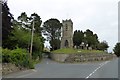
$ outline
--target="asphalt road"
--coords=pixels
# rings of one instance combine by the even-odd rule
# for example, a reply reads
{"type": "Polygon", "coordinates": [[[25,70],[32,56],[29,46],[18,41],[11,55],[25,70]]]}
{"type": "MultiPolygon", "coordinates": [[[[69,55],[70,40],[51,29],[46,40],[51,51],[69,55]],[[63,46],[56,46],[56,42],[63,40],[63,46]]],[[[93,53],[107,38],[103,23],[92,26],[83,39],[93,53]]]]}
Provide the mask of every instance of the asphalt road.
{"type": "Polygon", "coordinates": [[[110,61],[99,62],[91,63],[83,63],[79,64],[81,63],[76,64],[60,63],[58,63],[48,59],[43,59],[43,60],[39,65],[38,63],[35,67],[35,69],[31,70],[23,71],[16,73],[10,74],[3,77],[8,78],[87,78],[85,79],[92,78],[118,78],[118,59],[114,59],[110,61]]]}

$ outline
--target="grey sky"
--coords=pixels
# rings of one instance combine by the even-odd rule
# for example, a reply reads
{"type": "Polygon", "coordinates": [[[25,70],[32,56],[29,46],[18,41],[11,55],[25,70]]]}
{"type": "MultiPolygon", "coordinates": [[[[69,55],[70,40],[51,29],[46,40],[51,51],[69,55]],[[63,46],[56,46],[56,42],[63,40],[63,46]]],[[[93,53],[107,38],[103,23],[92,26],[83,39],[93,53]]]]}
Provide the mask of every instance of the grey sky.
{"type": "MultiPolygon", "coordinates": [[[[43,22],[51,18],[56,18],[60,20],[62,23],[62,20],[69,19],[71,18],[73,22],[74,31],[75,30],[81,30],[86,31],[84,30],[89,29],[91,30],[98,35],[100,41],[106,40],[108,43],[110,47],[109,50],[111,52],[114,46],[118,41],[118,1],[120,0],[8,0],[8,5],[10,9],[10,12],[14,15],[15,19],[22,13],[20,12],[26,12],[30,17],[30,14],[34,13],[34,12],[38,14],[41,18],[43,22]]],[[[48,45],[48,43],[45,44],[48,45]]]]}

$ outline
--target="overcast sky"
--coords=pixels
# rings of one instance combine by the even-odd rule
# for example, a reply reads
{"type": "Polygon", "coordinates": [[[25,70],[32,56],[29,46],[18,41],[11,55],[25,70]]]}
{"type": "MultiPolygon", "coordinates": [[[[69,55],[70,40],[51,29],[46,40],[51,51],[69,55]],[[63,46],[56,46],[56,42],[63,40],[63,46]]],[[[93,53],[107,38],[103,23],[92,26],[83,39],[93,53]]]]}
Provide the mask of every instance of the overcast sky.
{"type": "MultiPolygon", "coordinates": [[[[72,19],[73,23],[73,26],[74,30],[81,30],[86,31],[84,30],[89,29],[91,30],[98,35],[100,41],[106,40],[111,48],[108,49],[110,53],[111,52],[113,48],[118,41],[118,1],[120,0],[8,0],[8,5],[10,9],[10,12],[14,15],[15,19],[23,12],[26,12],[29,17],[30,15],[30,14],[34,13],[34,12],[38,14],[41,18],[43,22],[51,18],[56,18],[60,20],[61,23],[63,21],[61,20],[72,19]]],[[[48,45],[48,43],[45,44],[48,45]]]]}

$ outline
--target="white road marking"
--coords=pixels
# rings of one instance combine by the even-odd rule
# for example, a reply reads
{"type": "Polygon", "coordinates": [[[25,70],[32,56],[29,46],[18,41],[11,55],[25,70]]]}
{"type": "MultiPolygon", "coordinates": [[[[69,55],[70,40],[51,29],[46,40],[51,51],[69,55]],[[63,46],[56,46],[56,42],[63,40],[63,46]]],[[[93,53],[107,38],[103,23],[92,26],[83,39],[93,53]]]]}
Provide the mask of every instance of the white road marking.
{"type": "Polygon", "coordinates": [[[111,61],[107,61],[105,62],[100,64],[100,66],[93,71],[93,72],[89,74],[90,75],[85,78],[87,79],[93,75],[97,70],[101,68],[101,67],[111,61]]]}

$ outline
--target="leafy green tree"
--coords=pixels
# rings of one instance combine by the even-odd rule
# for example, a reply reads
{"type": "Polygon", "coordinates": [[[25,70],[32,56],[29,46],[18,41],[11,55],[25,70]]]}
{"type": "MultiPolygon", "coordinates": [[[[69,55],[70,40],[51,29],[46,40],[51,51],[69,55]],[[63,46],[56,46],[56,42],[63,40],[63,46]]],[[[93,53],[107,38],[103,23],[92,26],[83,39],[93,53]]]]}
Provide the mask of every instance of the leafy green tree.
{"type": "Polygon", "coordinates": [[[33,21],[34,21],[34,25],[35,31],[33,31],[41,36],[41,32],[42,30],[41,25],[42,21],[39,15],[35,13],[33,13],[33,15],[32,13],[30,17],[29,20],[30,18],[32,25],[31,23],[31,27],[33,25],[33,21]]]}
{"type": "Polygon", "coordinates": [[[79,30],[77,31],[78,30],[74,31],[73,38],[73,42],[74,46],[78,46],[76,47],[80,46],[80,45],[82,42],[84,38],[84,33],[81,31],[79,30]]]}
{"type": "Polygon", "coordinates": [[[99,43],[97,47],[98,50],[101,50],[106,51],[107,49],[108,47],[109,49],[108,43],[106,41],[102,41],[104,42],[99,43]]]}
{"type": "Polygon", "coordinates": [[[98,46],[99,42],[97,34],[94,34],[92,39],[93,43],[92,42],[93,46],[92,45],[93,49],[97,49],[97,44],[98,46]]]}
{"type": "Polygon", "coordinates": [[[88,46],[90,46],[94,43],[93,40],[93,32],[91,30],[87,29],[84,33],[86,35],[84,41],[87,45],[88,43],[88,46]]]}
{"type": "Polygon", "coordinates": [[[78,30],[74,31],[73,38],[73,42],[74,46],[78,46],[76,47],[81,46],[79,45],[83,42],[86,44],[84,45],[88,44],[88,47],[92,47],[93,49],[97,49],[97,46],[99,42],[97,34],[92,34],[94,33],[90,30],[88,28],[85,32],[78,30]]]}
{"type": "Polygon", "coordinates": [[[61,41],[59,39],[55,39],[52,41],[50,41],[50,44],[54,44],[54,50],[60,49],[60,45],[61,41]]]}
{"type": "MultiPolygon", "coordinates": [[[[29,50],[30,47],[31,33],[30,31],[26,31],[24,28],[14,27],[14,30],[12,32],[13,35],[10,37],[13,42],[14,40],[15,44],[14,48],[18,47],[23,48],[29,50]]],[[[34,34],[33,47],[33,53],[35,53],[31,55],[35,56],[36,56],[36,55],[40,57],[41,59],[41,54],[43,50],[44,46],[44,41],[42,37],[41,35],[41,38],[38,34],[34,34]]]]}
{"type": "Polygon", "coordinates": [[[78,42],[77,37],[78,39],[77,34],[77,30],[75,30],[73,36],[73,45],[76,46],[77,44],[77,40],[78,42]]]}
{"type": "Polygon", "coordinates": [[[117,43],[114,48],[113,50],[115,55],[117,55],[117,57],[120,57],[120,43],[117,43]]]}
{"type": "Polygon", "coordinates": [[[35,13],[30,15],[32,16],[28,17],[26,13],[24,11],[18,18],[18,20],[13,20],[13,27],[12,34],[10,38],[13,44],[14,44],[13,49],[17,47],[24,48],[28,50],[29,52],[30,48],[31,36],[31,32],[33,25],[33,20],[35,24],[34,25],[34,33],[33,40],[34,38],[33,43],[33,51],[32,55],[34,59],[39,56],[39,60],[41,58],[41,54],[43,50],[44,46],[44,39],[41,34],[41,26],[40,28],[41,24],[42,20],[41,20],[40,16],[39,16],[35,13]]]}
{"type": "Polygon", "coordinates": [[[15,26],[12,32],[12,36],[10,37],[11,41],[13,41],[15,44],[14,48],[18,47],[23,48],[24,48],[28,49],[30,45],[31,32],[30,34],[30,32],[25,30],[24,28],[20,28],[16,26],[16,28],[15,26]]]}
{"type": "Polygon", "coordinates": [[[34,34],[33,47],[33,54],[32,52],[33,59],[37,59],[38,56],[40,60],[41,59],[44,46],[44,41],[43,37],[38,35],[39,34],[34,34]]]}
{"type": "Polygon", "coordinates": [[[54,50],[59,47],[56,46],[60,46],[60,44],[58,45],[55,44],[56,38],[59,42],[61,35],[61,27],[62,25],[58,19],[57,19],[52,18],[44,22],[43,27],[43,31],[44,35],[48,36],[47,37],[47,41],[48,40],[52,48],[50,49],[52,50],[54,50]]]}
{"type": "Polygon", "coordinates": [[[16,23],[20,23],[18,24],[22,26],[21,27],[28,29],[30,29],[31,31],[33,24],[33,20],[34,22],[34,27],[35,31],[34,32],[41,35],[41,29],[42,31],[41,25],[42,21],[39,15],[35,13],[31,14],[31,16],[29,18],[25,12],[22,12],[20,16],[18,16],[18,22],[16,23]]]}
{"type": "Polygon", "coordinates": [[[3,1],[2,4],[2,47],[5,48],[9,48],[10,47],[9,42],[9,37],[8,39],[9,35],[12,35],[10,34],[12,29],[11,27],[12,23],[11,22],[13,18],[11,13],[10,12],[9,8],[7,4],[8,3],[3,1]]]}
{"type": "Polygon", "coordinates": [[[87,35],[85,36],[84,37],[84,43],[89,45],[87,46],[89,47],[93,47],[91,48],[96,49],[97,46],[99,42],[97,34],[93,34],[93,32],[91,30],[87,29],[84,33],[84,35],[87,35]]]}
{"type": "Polygon", "coordinates": [[[18,16],[18,20],[20,22],[18,22],[20,26],[21,24],[21,27],[26,28],[30,28],[30,25],[28,25],[29,23],[29,18],[25,12],[22,12],[20,16],[18,16]]]}

